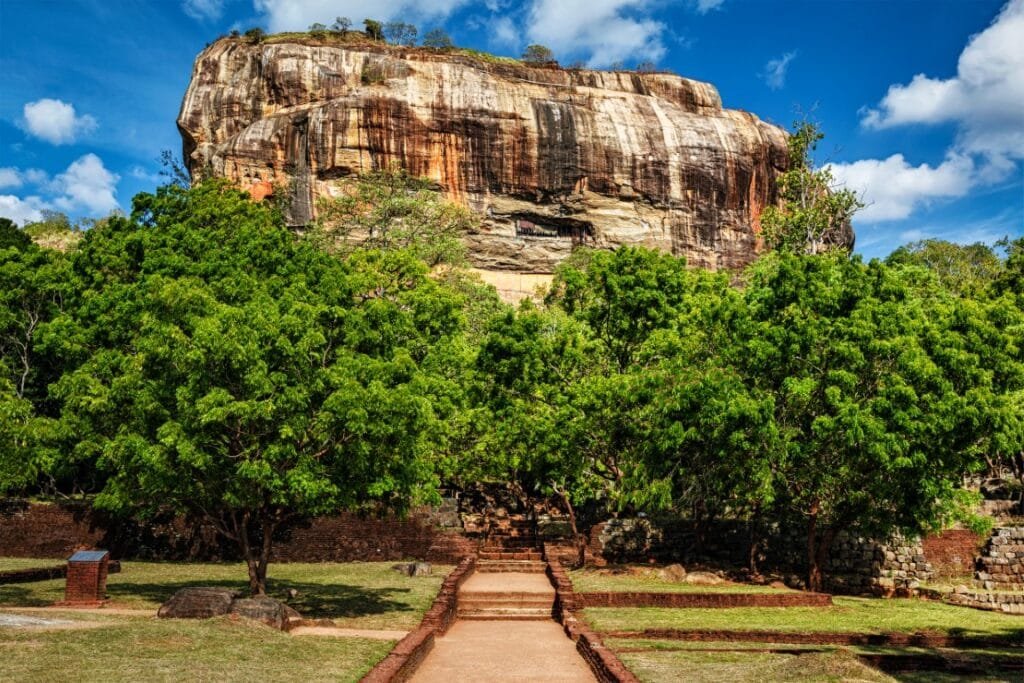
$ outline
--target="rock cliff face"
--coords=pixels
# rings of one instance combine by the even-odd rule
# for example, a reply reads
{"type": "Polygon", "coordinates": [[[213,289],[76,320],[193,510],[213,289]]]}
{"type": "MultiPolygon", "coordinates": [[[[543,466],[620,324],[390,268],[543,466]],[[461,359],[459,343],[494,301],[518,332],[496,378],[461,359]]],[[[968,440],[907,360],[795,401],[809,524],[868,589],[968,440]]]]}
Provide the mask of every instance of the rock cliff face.
{"type": "Polygon", "coordinates": [[[253,45],[238,39],[221,39],[200,54],[179,117],[186,161],[193,174],[211,172],[231,179],[262,197],[275,185],[292,188],[291,221],[299,226],[315,217],[317,198],[331,195],[346,176],[397,165],[434,180],[454,200],[466,203],[484,217],[480,231],[465,237],[475,266],[484,270],[547,274],[579,244],[610,248],[630,244],[659,248],[688,258],[691,264],[714,268],[742,266],[759,251],[759,214],[776,197],[775,178],[787,163],[785,133],[748,113],[724,109],[712,85],[669,75],[555,69],[379,45],[316,45],[305,42],[275,42],[253,45]]]}

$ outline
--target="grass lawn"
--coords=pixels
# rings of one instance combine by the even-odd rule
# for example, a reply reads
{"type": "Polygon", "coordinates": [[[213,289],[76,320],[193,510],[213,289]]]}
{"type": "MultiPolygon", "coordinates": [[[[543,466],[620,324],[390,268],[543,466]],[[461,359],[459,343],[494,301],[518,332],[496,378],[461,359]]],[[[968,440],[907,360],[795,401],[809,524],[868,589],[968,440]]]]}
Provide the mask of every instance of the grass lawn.
{"type": "Polygon", "coordinates": [[[836,650],[798,655],[755,652],[662,651],[628,652],[619,655],[624,664],[639,678],[646,683],[668,683],[682,680],[712,683],[740,682],[759,683],[766,681],[797,681],[804,682],[845,681],[886,682],[895,680],[858,660],[854,654],[845,650],[836,650]]]}
{"type": "MultiPolygon", "coordinates": [[[[283,600],[290,588],[298,591],[298,597],[287,602],[306,617],[334,619],[341,627],[376,629],[412,629],[417,625],[435,597],[446,574],[452,569],[448,566],[434,566],[434,575],[426,577],[408,577],[390,570],[392,562],[371,563],[272,564],[269,569],[268,593],[283,600]]],[[[190,586],[216,586],[247,590],[247,573],[244,564],[122,562],[122,572],[108,576],[107,594],[114,606],[132,609],[156,609],[178,589],[190,586]]],[[[63,599],[64,580],[56,580],[21,584],[0,585],[0,606],[46,606],[63,599]]]]}
{"type": "Polygon", "coordinates": [[[662,640],[609,638],[604,641],[644,681],[706,680],[711,681],[837,681],[841,680],[930,682],[975,681],[1006,681],[1020,679],[1015,669],[1008,674],[995,663],[1010,658],[1024,664],[1024,652],[1018,649],[984,650],[963,650],[879,647],[848,647],[741,642],[687,642],[662,640]],[[936,656],[957,662],[970,661],[977,663],[981,670],[990,670],[989,675],[967,676],[941,671],[922,670],[888,675],[857,659],[854,655],[936,656]],[[781,650],[776,652],[763,652],[770,649],[781,650]]]}
{"type": "Polygon", "coordinates": [[[714,586],[703,586],[671,581],[658,578],[657,570],[642,568],[640,574],[630,573],[611,573],[607,570],[584,569],[568,571],[569,576],[576,592],[669,592],[692,593],[781,593],[794,592],[787,588],[782,589],[756,585],[735,583],[727,583],[714,586]]]}
{"type": "Polygon", "coordinates": [[[978,610],[919,600],[835,597],[833,607],[821,608],[790,607],[786,608],[672,609],[668,608],[587,608],[582,614],[596,631],[641,631],[647,628],[671,628],[693,630],[772,630],[777,631],[865,633],[930,631],[955,635],[987,635],[1016,636],[1024,645],[1024,617],[978,610]]]}
{"type": "MultiPolygon", "coordinates": [[[[394,642],[347,638],[294,637],[266,627],[218,619],[206,621],[100,617],[89,615],[90,620],[102,620],[105,624],[100,628],[48,631],[0,628],[0,680],[34,682],[100,680],[112,683],[134,681],[299,681],[322,680],[356,681],[389,652],[394,642]]],[[[54,618],[65,618],[64,614],[52,614],[54,618]]]]}
{"type": "Polygon", "coordinates": [[[48,568],[64,565],[66,561],[59,559],[17,558],[9,557],[0,557],[0,572],[14,571],[18,570],[48,568]]]}

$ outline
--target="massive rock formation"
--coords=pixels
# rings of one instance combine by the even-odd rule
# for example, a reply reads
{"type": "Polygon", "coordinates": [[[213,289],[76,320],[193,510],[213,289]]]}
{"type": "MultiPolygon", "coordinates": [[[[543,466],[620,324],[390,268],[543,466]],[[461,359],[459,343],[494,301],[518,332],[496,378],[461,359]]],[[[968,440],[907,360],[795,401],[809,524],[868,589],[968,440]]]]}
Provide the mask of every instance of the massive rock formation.
{"type": "Polygon", "coordinates": [[[179,118],[186,161],[193,174],[209,172],[227,177],[264,197],[273,185],[292,188],[291,222],[302,225],[315,217],[317,198],[331,195],[345,176],[396,165],[434,180],[453,199],[467,204],[483,216],[481,230],[466,237],[473,263],[482,270],[548,273],[579,244],[611,248],[629,243],[664,249],[705,267],[737,267],[752,261],[759,249],[759,214],[776,199],[775,177],[787,164],[785,132],[746,112],[724,109],[712,85],[665,74],[563,70],[471,56],[366,44],[318,45],[308,41],[253,44],[241,39],[221,39],[199,54],[179,118]]]}

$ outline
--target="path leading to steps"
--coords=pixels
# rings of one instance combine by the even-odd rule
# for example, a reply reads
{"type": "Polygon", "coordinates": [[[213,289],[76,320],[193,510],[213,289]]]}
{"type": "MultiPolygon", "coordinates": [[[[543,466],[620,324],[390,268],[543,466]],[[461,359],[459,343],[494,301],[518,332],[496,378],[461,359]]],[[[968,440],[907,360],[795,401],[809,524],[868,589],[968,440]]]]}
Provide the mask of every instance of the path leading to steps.
{"type": "Polygon", "coordinates": [[[436,640],[434,648],[412,678],[413,683],[456,683],[466,681],[486,681],[490,683],[551,681],[561,683],[592,683],[596,680],[587,665],[577,652],[574,643],[566,637],[560,626],[553,620],[542,621],[460,620],[454,624],[445,636],[436,640]]]}
{"type": "Polygon", "coordinates": [[[443,637],[436,639],[433,649],[412,678],[413,683],[455,683],[463,681],[512,682],[540,682],[593,683],[595,679],[588,666],[576,651],[575,644],[550,616],[555,591],[544,573],[477,572],[465,582],[459,592],[459,619],[443,637]]]}

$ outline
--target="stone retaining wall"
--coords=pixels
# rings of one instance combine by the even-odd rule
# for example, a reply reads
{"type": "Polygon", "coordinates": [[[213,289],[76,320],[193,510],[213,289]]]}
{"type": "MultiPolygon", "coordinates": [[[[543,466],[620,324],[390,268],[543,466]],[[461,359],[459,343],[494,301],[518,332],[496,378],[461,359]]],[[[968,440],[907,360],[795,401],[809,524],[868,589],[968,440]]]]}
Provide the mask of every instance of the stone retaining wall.
{"type": "MultiPolygon", "coordinates": [[[[637,562],[656,561],[707,562],[733,567],[746,567],[752,536],[745,523],[729,521],[716,522],[699,534],[682,520],[637,518],[633,519],[614,519],[595,525],[591,531],[587,554],[607,562],[637,562]]],[[[859,594],[907,594],[935,576],[935,571],[921,539],[905,539],[896,534],[885,543],[849,532],[840,532],[834,541],[824,570],[826,588],[833,592],[859,594]]],[[[773,528],[764,534],[764,556],[760,564],[763,569],[803,575],[806,566],[805,549],[806,540],[801,531],[773,528]]],[[[965,564],[963,531],[950,540],[931,544],[932,552],[945,567],[965,564]]]]}
{"type": "Polygon", "coordinates": [[[1011,593],[996,593],[968,591],[951,593],[945,599],[953,604],[991,611],[999,611],[1004,613],[1024,615],[1024,593],[1017,594],[1011,593]]]}
{"type": "Polygon", "coordinates": [[[985,588],[991,590],[1024,590],[1024,527],[1001,527],[994,529],[977,562],[976,580],[985,588]]]}

